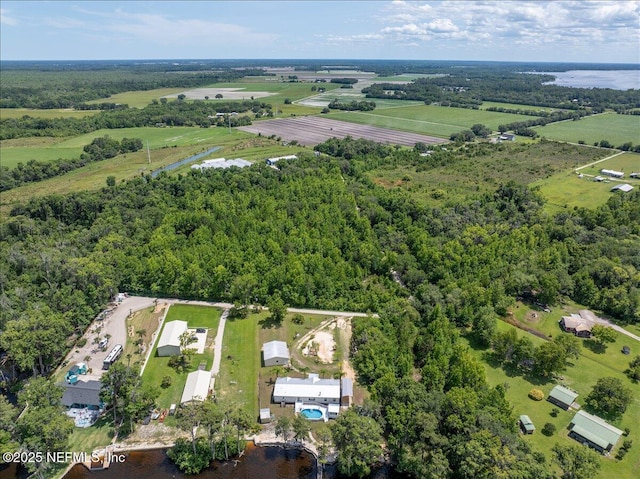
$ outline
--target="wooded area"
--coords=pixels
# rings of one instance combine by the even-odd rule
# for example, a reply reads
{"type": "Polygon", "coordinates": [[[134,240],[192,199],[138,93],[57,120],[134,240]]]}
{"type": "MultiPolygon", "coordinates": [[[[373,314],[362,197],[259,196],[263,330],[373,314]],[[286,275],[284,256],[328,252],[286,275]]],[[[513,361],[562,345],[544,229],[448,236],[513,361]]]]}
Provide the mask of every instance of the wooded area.
{"type": "MultiPolygon", "coordinates": [[[[354,319],[350,354],[360,383],[368,387],[372,398],[335,424],[334,441],[344,452],[338,467],[347,474],[366,475],[371,460],[358,461],[350,431],[370,430],[377,444],[364,441],[358,447],[375,457],[382,435],[398,470],[416,478],[553,478],[551,463],[521,440],[504,385],[489,386],[482,364],[460,340],[463,333],[485,346],[499,363],[513,361],[541,379],[560,372],[578,348],[574,336],[560,336],[536,346],[497,329],[498,317],[505,317],[518,298],[551,306],[566,298],[627,323],[640,323],[640,190],[613,196],[601,207],[566,209],[552,216],[545,211],[543,196],[526,186],[526,174],[491,189],[468,189],[446,201],[418,202],[409,191],[374,181],[371,172],[401,168],[428,171],[472,154],[481,159],[508,148],[496,143],[450,151],[418,145],[412,150],[360,140],[334,138],[314,148],[321,155],[300,148],[295,161],[279,161],[277,170],[258,162],[249,168],[213,169],[177,174],[142,175],[127,182],[110,181],[101,190],[25,199],[0,225],[0,345],[13,379],[27,379],[20,401],[49,392],[14,425],[17,409],[0,399],[0,449],[63,447],[71,429],[58,406],[60,392],[42,379],[54,369],[106,303],[119,292],[161,297],[375,312],[380,316],[354,319]],[[52,427],[40,436],[34,424],[47,415],[52,427]]],[[[160,100],[145,108],[110,110],[85,119],[8,119],[0,122],[1,138],[35,135],[72,135],[97,129],[163,124],[211,126],[216,112],[270,114],[270,105],[256,101],[210,103],[160,100]]],[[[134,424],[154,401],[152,388],[131,399],[140,384],[138,375],[118,366],[109,372],[111,395],[124,397],[113,410],[114,418],[134,424]]],[[[505,78],[504,95],[484,98],[499,101],[525,100],[531,104],[572,108],[566,90],[538,89],[531,80],[505,78]]],[[[471,107],[485,84],[472,77],[468,91],[455,90],[459,77],[415,82],[421,100],[448,101],[452,94],[471,107]]],[[[597,109],[605,102],[638,106],[637,93],[600,93],[577,92],[579,105],[597,109]]],[[[102,137],[84,150],[95,162],[121,149],[141,148],[141,140],[117,141],[102,137]]],[[[248,427],[231,409],[211,412],[216,427],[234,424],[238,435],[248,427]]],[[[575,465],[580,452],[559,445],[555,455],[561,468],[575,465]]],[[[182,444],[175,457],[186,457],[194,442],[182,444]]],[[[180,428],[191,430],[194,417],[184,416],[180,428]]],[[[214,449],[209,457],[216,457],[215,442],[201,441],[200,447],[214,449]]],[[[17,105],[26,103],[15,89],[10,90],[17,105]]],[[[35,105],[57,98],[36,95],[35,105]]],[[[598,464],[587,454],[584,464],[598,464]]],[[[205,80],[194,73],[193,84],[205,80]]],[[[245,121],[227,115],[224,121],[245,121]]]]}

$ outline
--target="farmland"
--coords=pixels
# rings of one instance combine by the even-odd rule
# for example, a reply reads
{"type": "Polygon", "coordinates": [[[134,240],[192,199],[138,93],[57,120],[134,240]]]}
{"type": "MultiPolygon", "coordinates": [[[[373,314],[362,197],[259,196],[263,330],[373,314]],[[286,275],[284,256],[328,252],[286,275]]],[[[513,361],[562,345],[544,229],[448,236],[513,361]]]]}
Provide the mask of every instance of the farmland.
{"type": "Polygon", "coordinates": [[[584,118],[578,121],[566,121],[535,128],[540,136],[555,140],[573,142],[583,141],[591,145],[602,140],[607,140],[615,146],[628,142],[635,144],[640,143],[640,115],[621,115],[614,113],[605,113],[584,118]]]}
{"type": "Polygon", "coordinates": [[[89,115],[93,115],[99,113],[99,110],[85,110],[63,109],[39,109],[17,108],[0,108],[0,120],[11,118],[20,118],[26,115],[33,117],[44,118],[81,118],[89,115]]]}
{"type": "Polygon", "coordinates": [[[349,112],[331,113],[332,118],[377,126],[385,128],[394,128],[423,134],[448,138],[453,133],[469,128],[475,124],[483,124],[496,131],[499,125],[522,120],[522,115],[458,108],[444,107],[432,105],[405,106],[404,107],[377,109],[372,112],[349,112]]]}
{"type": "Polygon", "coordinates": [[[363,138],[382,143],[388,143],[402,145],[411,147],[418,142],[429,144],[443,143],[441,139],[432,137],[370,126],[356,125],[342,121],[337,121],[324,117],[312,117],[280,119],[259,122],[253,125],[239,128],[244,131],[260,134],[264,136],[277,135],[288,141],[295,140],[304,145],[315,145],[333,137],[342,138],[349,136],[356,138],[363,138]]]}

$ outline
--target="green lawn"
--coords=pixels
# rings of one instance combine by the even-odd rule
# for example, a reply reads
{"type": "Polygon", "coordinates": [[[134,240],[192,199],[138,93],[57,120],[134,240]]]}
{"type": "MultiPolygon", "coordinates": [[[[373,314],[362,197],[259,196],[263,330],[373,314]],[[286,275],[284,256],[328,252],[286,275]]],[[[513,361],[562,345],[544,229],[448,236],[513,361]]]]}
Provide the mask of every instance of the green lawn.
{"type": "MultiPolygon", "coordinates": [[[[184,373],[179,373],[168,365],[170,357],[158,357],[156,353],[157,349],[157,342],[156,342],[143,374],[144,383],[158,388],[160,392],[157,403],[160,408],[167,408],[172,404],[179,404],[188,374],[193,371],[197,370],[200,363],[206,363],[205,369],[210,371],[213,361],[213,354],[211,348],[206,348],[204,354],[194,354],[191,359],[190,367],[184,373]],[[172,380],[171,386],[167,388],[160,388],[164,376],[170,376],[172,380]]],[[[207,345],[211,345],[216,334],[221,312],[218,308],[192,305],[171,305],[164,324],[170,321],[179,319],[187,321],[189,328],[202,327],[208,327],[207,345]]],[[[161,331],[157,337],[161,337],[161,331]]]]}
{"type": "Polygon", "coordinates": [[[39,162],[47,162],[62,159],[66,159],[79,158],[82,153],[82,147],[60,147],[56,146],[48,147],[10,147],[2,146],[0,149],[0,164],[10,169],[15,168],[20,163],[26,164],[29,160],[35,160],[39,162]]]}
{"type": "Polygon", "coordinates": [[[555,123],[541,127],[534,127],[541,137],[545,137],[549,139],[573,142],[583,141],[591,145],[602,140],[606,140],[617,146],[629,141],[635,144],[640,143],[640,116],[634,115],[621,115],[614,113],[605,113],[587,117],[577,121],[567,121],[555,123]]]}
{"type": "MultiPolygon", "coordinates": [[[[621,171],[627,173],[627,176],[622,181],[640,184],[640,180],[628,178],[628,174],[632,172],[640,172],[640,153],[625,152],[607,160],[585,168],[580,168],[578,172],[589,175],[600,175],[601,169],[607,169],[621,171]]],[[[613,150],[605,150],[608,152],[608,156],[613,155],[620,152],[613,150]]],[[[622,180],[614,180],[618,182],[622,180]]]]}
{"type": "Polygon", "coordinates": [[[113,437],[113,431],[112,414],[107,413],[106,415],[97,420],[95,424],[87,428],[74,428],[69,440],[68,451],[81,452],[91,452],[95,449],[101,448],[110,444],[113,437]]]}
{"type": "Polygon", "coordinates": [[[260,347],[258,333],[260,327],[259,322],[267,313],[251,314],[247,319],[229,320],[226,323],[223,341],[221,368],[215,383],[216,395],[221,398],[230,400],[241,406],[254,417],[258,417],[258,373],[260,365],[260,347]]]}
{"type": "MultiPolygon", "coordinates": [[[[467,338],[463,338],[471,347],[471,353],[483,362],[490,386],[507,383],[507,398],[513,406],[513,412],[516,417],[526,413],[532,420],[537,429],[533,435],[522,436],[534,449],[544,453],[549,463],[552,458],[551,449],[555,443],[568,444],[578,444],[573,440],[567,436],[567,428],[574,412],[560,410],[558,417],[552,417],[551,412],[554,406],[546,400],[538,402],[531,400],[527,395],[532,388],[539,388],[547,395],[556,383],[551,379],[547,381],[536,378],[526,378],[506,371],[493,362],[487,352],[474,346],[467,338]],[[550,438],[541,434],[541,429],[548,421],[556,426],[556,431],[550,438]]],[[[619,356],[623,356],[619,351],[616,344],[609,347],[607,353],[598,355],[584,347],[580,357],[562,373],[562,383],[577,391],[580,395],[577,400],[577,404],[584,404],[584,400],[599,377],[610,376],[621,378],[633,388],[636,398],[629,407],[621,420],[612,423],[623,430],[628,426],[631,430],[629,438],[636,443],[640,442],[640,402],[638,398],[640,386],[631,383],[624,375],[619,356]]],[[[606,479],[612,477],[620,479],[629,479],[636,478],[640,472],[640,448],[634,446],[622,461],[603,457],[601,461],[602,467],[596,478],[606,479]]],[[[516,328],[519,336],[526,335],[538,346],[543,340],[516,328]]],[[[554,311],[548,318],[546,327],[550,328],[555,318],[554,311]]],[[[500,330],[514,327],[500,321],[498,325],[500,330]]],[[[616,447],[621,446],[622,438],[616,447]]],[[[624,356],[628,362],[629,356],[624,356]]]]}

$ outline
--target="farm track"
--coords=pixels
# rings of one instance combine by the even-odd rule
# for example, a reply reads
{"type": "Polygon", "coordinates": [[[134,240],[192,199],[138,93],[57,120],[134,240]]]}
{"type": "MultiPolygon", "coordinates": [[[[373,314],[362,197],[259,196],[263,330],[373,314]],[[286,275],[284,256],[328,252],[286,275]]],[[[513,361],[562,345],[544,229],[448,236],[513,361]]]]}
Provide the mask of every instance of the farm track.
{"type": "Polygon", "coordinates": [[[295,140],[304,145],[313,145],[321,143],[333,137],[342,138],[349,136],[358,139],[362,138],[382,143],[412,146],[419,142],[430,144],[445,143],[445,139],[425,135],[336,120],[320,117],[311,116],[260,121],[252,125],[238,128],[243,131],[266,136],[276,135],[287,141],[295,140]]]}

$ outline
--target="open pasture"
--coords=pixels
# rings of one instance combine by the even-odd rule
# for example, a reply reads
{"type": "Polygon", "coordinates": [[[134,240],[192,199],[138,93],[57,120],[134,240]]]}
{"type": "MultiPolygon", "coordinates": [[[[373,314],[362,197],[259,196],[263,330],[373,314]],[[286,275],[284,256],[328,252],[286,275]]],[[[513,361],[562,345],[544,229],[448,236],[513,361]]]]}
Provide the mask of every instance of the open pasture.
{"type": "Polygon", "coordinates": [[[550,112],[555,111],[563,111],[560,109],[540,106],[521,104],[508,103],[496,102],[484,101],[480,106],[480,110],[485,110],[488,108],[492,107],[510,109],[516,109],[535,112],[542,111],[546,111],[550,112]]]}
{"type": "Polygon", "coordinates": [[[304,145],[314,145],[323,142],[332,137],[341,138],[348,136],[355,138],[363,138],[382,143],[397,144],[407,146],[412,146],[419,142],[427,144],[434,144],[443,142],[444,140],[433,137],[394,130],[379,128],[372,126],[355,124],[317,116],[296,118],[280,119],[258,122],[252,125],[238,128],[244,131],[265,136],[275,135],[289,141],[295,140],[304,145]]]}
{"type": "Polygon", "coordinates": [[[40,162],[44,162],[53,161],[61,158],[66,159],[78,158],[82,152],[82,147],[70,147],[66,148],[60,147],[8,147],[3,144],[0,148],[0,165],[13,169],[20,163],[26,163],[31,160],[36,160],[40,162]]]}
{"type": "Polygon", "coordinates": [[[591,145],[602,140],[607,140],[615,146],[621,145],[627,142],[631,142],[635,145],[640,143],[640,116],[634,115],[622,115],[614,113],[604,113],[583,118],[578,121],[565,121],[534,128],[539,135],[548,139],[571,142],[583,141],[587,144],[591,145]]]}
{"type": "Polygon", "coordinates": [[[430,135],[448,138],[452,134],[469,128],[475,124],[483,124],[496,131],[499,125],[522,120],[522,115],[458,108],[423,105],[393,108],[377,109],[370,112],[342,112],[330,114],[333,118],[373,125],[385,128],[395,128],[430,135]]]}
{"type": "MultiPolygon", "coordinates": [[[[556,212],[575,207],[594,208],[603,204],[614,194],[625,194],[622,192],[612,192],[610,188],[620,183],[629,183],[640,189],[640,181],[636,179],[625,178],[621,180],[611,178],[601,182],[593,182],[593,176],[598,176],[601,168],[613,169],[627,172],[640,171],[640,154],[630,153],[625,153],[584,168],[580,168],[579,172],[585,175],[581,178],[574,170],[559,172],[547,178],[540,179],[532,183],[531,187],[537,187],[547,201],[547,209],[552,212],[556,212]]],[[[608,156],[613,150],[597,148],[602,154],[608,156]]]]}
{"type": "Polygon", "coordinates": [[[23,116],[27,116],[47,119],[58,118],[80,118],[97,114],[101,110],[85,110],[63,109],[40,109],[18,108],[0,108],[0,120],[3,120],[11,118],[22,118],[23,116]]]}

